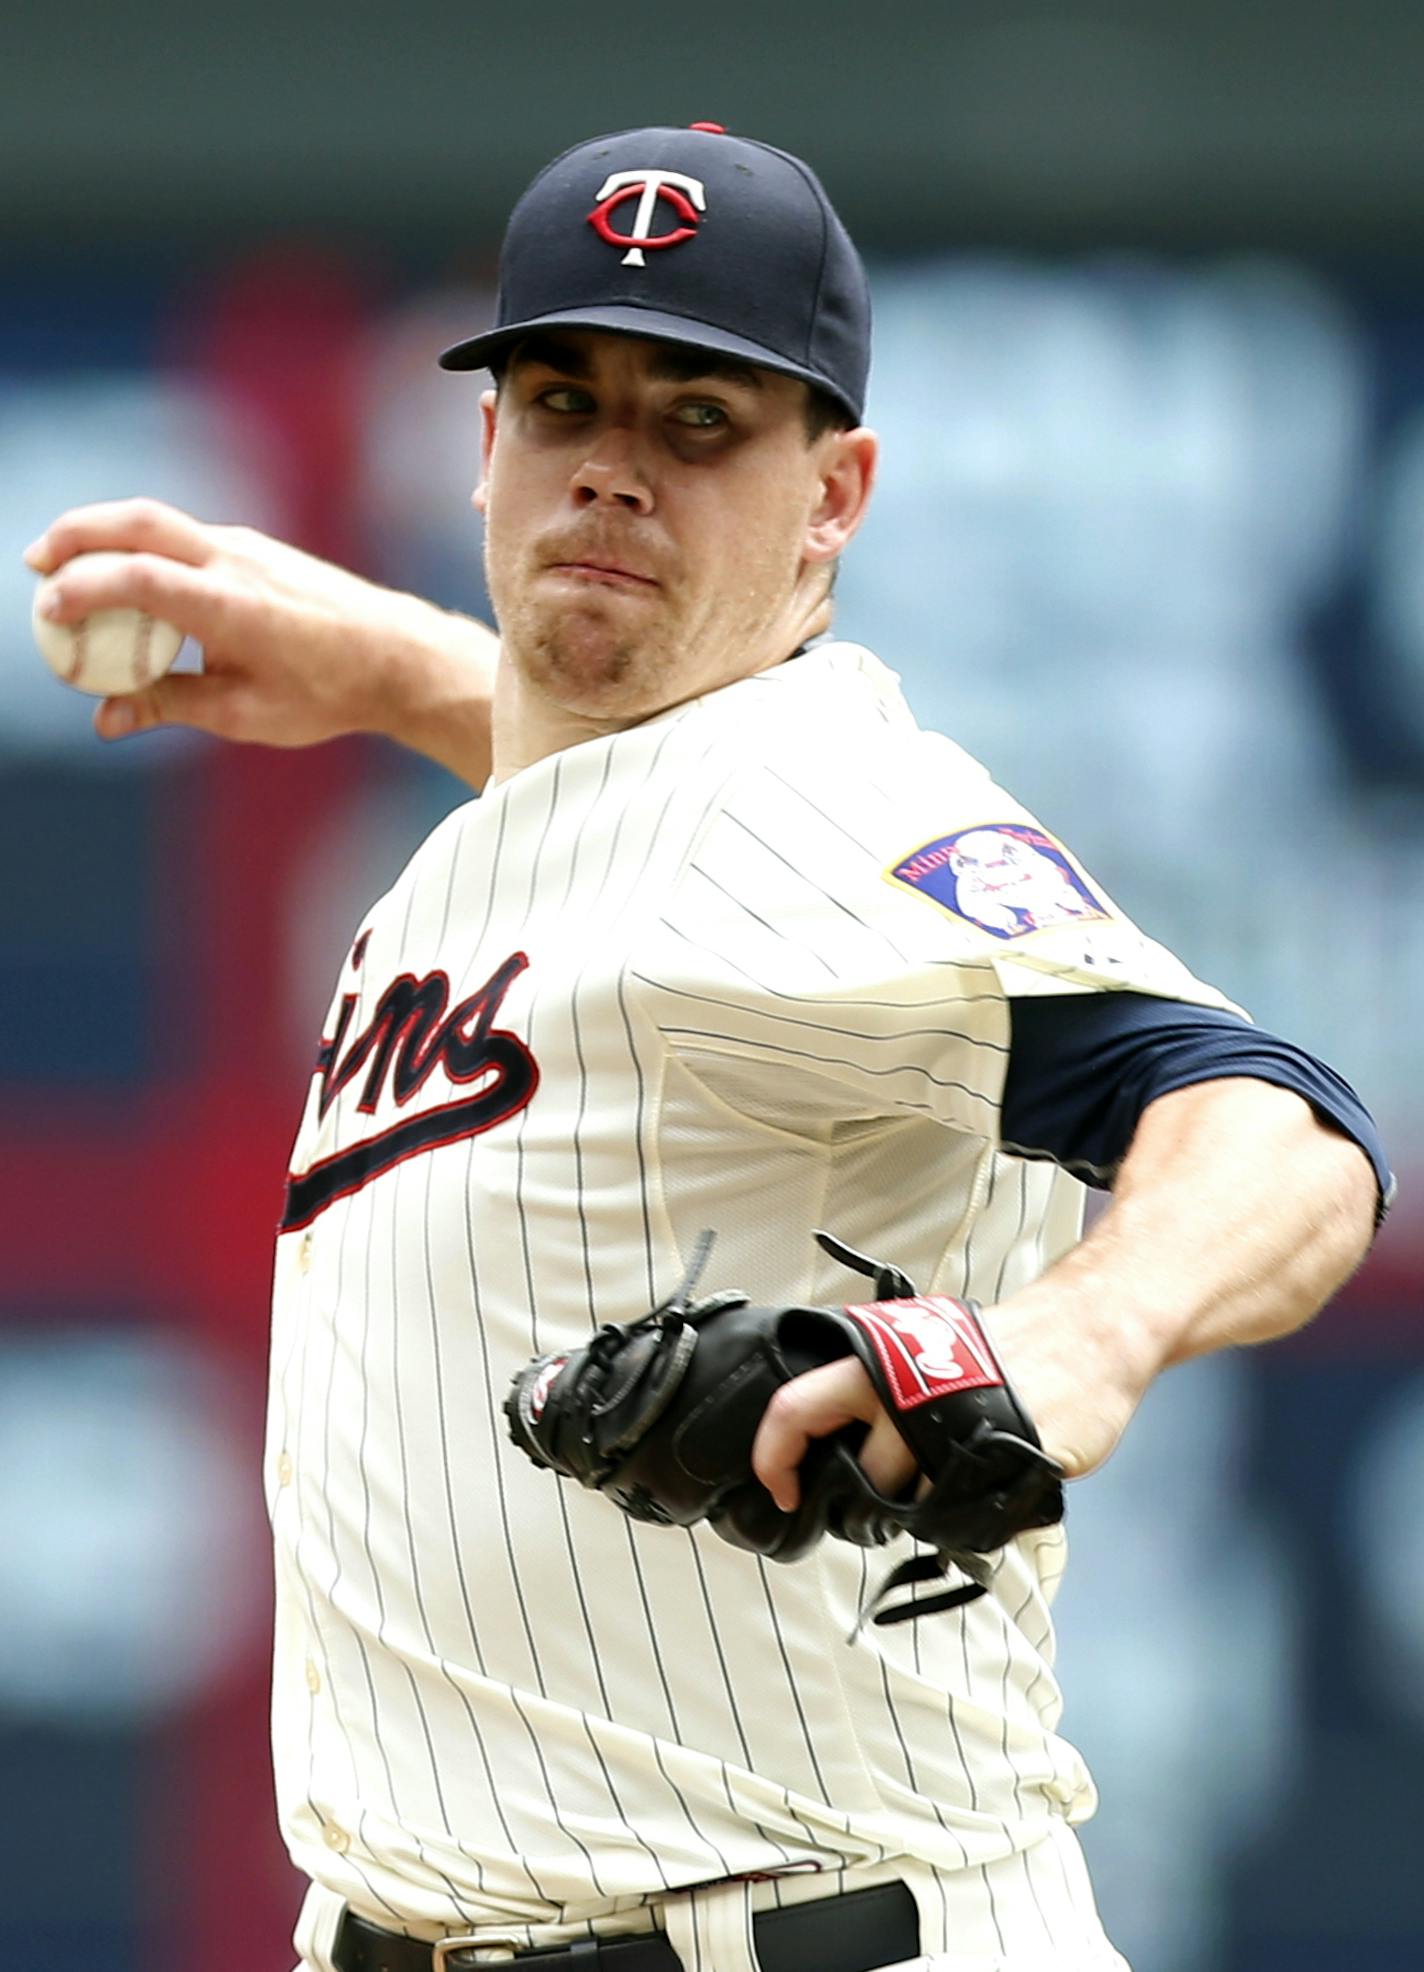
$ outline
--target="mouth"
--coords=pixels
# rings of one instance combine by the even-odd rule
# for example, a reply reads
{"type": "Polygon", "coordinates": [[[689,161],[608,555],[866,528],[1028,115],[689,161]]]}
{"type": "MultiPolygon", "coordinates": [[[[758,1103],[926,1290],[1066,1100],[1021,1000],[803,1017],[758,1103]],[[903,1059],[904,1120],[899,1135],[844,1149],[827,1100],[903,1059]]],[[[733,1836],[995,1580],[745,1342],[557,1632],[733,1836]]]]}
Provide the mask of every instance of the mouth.
{"type": "Polygon", "coordinates": [[[588,558],[550,563],[550,573],[581,583],[627,589],[634,591],[650,591],[660,586],[656,579],[615,562],[588,558]]]}

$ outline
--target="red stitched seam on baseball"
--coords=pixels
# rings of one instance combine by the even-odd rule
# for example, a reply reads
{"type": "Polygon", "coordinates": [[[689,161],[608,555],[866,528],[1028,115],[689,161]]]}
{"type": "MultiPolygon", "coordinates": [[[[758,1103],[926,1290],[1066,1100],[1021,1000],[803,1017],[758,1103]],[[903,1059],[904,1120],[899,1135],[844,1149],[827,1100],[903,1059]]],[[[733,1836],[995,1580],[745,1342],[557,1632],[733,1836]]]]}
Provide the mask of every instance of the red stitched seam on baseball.
{"type": "Polygon", "coordinates": [[[140,618],[135,655],[135,673],[136,685],[141,688],[150,682],[152,674],[152,645],[154,618],[145,612],[140,618]]]}
{"type": "Polygon", "coordinates": [[[66,676],[66,682],[75,683],[81,678],[86,654],[87,618],[83,618],[71,631],[71,660],[66,676]]]}

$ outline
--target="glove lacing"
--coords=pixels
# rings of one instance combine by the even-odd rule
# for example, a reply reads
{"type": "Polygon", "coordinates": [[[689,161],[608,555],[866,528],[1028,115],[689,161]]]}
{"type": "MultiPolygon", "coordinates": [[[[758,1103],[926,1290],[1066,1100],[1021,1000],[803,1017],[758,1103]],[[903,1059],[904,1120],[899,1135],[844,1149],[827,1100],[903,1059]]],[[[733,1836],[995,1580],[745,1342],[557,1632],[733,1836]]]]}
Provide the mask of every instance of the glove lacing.
{"type": "MultiPolygon", "coordinates": [[[[698,1236],[686,1272],[673,1294],[633,1325],[602,1324],[590,1340],[578,1377],[577,1389],[595,1377],[601,1389],[610,1370],[623,1358],[630,1337],[646,1333],[657,1336],[657,1345],[634,1380],[633,1388],[643,1384],[660,1371],[669,1352],[687,1357],[695,1344],[689,1332],[715,1313],[734,1305],[744,1305],[748,1297],[738,1289],[722,1290],[695,1304],[689,1301],[715,1243],[715,1233],[706,1229],[698,1236]]],[[[631,1412],[626,1434],[599,1446],[602,1470],[593,1483],[601,1487],[617,1468],[622,1456],[658,1415],[661,1406],[631,1412]]],[[[614,1399],[591,1405],[583,1444],[591,1450],[595,1446],[598,1424],[609,1402],[626,1402],[628,1389],[619,1389],[614,1399]]],[[[676,1381],[669,1378],[663,1404],[671,1400],[676,1388],[676,1381]]]]}

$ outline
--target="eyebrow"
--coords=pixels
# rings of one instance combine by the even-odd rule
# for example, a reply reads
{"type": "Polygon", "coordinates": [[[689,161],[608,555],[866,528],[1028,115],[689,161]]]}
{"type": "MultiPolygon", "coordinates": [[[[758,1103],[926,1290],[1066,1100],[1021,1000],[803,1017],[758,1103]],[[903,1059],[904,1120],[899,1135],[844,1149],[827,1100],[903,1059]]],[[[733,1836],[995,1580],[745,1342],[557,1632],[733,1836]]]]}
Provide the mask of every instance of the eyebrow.
{"type": "MultiPolygon", "coordinates": [[[[704,350],[654,341],[647,372],[654,380],[688,383],[710,377],[759,392],[764,388],[764,380],[756,367],[732,358],[725,358],[704,350]]],[[[541,365],[582,381],[591,380],[594,366],[585,347],[555,335],[534,333],[518,342],[509,358],[510,368],[526,363],[541,365]]]]}

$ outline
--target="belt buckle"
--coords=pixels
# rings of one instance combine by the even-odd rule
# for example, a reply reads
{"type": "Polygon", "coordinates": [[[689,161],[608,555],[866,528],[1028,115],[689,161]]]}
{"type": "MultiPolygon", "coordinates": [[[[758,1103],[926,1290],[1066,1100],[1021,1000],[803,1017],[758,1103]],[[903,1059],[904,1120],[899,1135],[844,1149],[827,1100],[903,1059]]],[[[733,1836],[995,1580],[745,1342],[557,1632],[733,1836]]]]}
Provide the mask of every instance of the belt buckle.
{"type": "MultiPolygon", "coordinates": [[[[477,1937],[473,1933],[460,1936],[448,1937],[435,1943],[432,1947],[433,1972],[460,1972],[459,1968],[453,1967],[452,1960],[456,1953],[507,1949],[512,1959],[525,1942],[512,1937],[486,1936],[477,1937]]],[[[483,1960],[486,1965],[503,1961],[483,1960]]]]}

